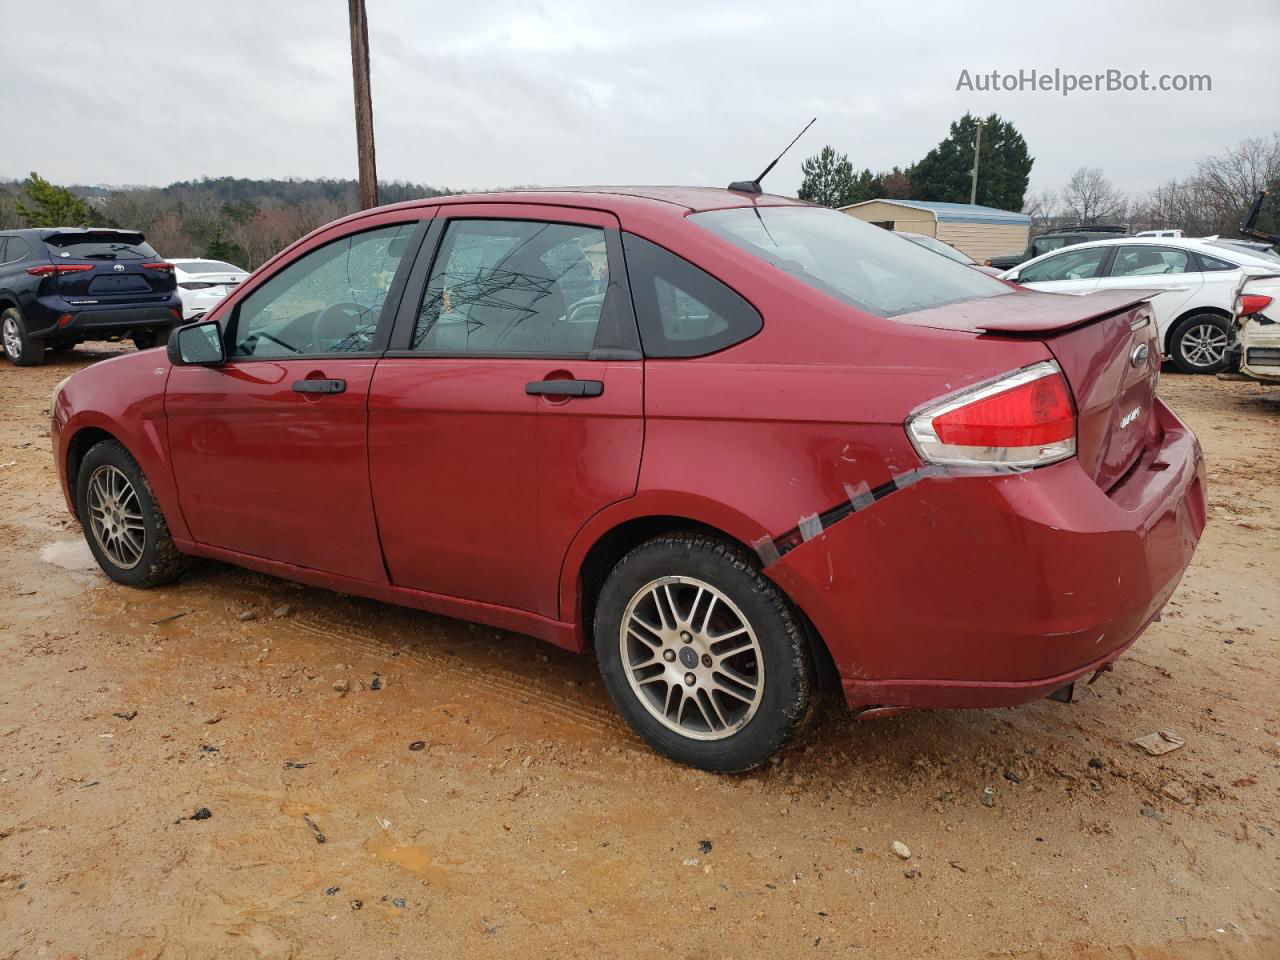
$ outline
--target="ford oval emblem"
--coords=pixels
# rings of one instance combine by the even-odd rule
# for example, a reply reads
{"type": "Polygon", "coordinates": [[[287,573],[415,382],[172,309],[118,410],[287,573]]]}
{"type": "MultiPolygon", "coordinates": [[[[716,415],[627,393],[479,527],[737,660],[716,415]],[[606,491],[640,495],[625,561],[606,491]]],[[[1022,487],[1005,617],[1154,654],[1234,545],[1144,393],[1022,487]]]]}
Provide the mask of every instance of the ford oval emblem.
{"type": "Polygon", "coordinates": [[[113,268],[116,272],[124,272],[126,268],[123,264],[115,264],[113,268]]]}
{"type": "Polygon", "coordinates": [[[1139,344],[1131,351],[1130,362],[1134,368],[1140,368],[1147,362],[1149,355],[1149,348],[1147,344],[1139,344]]]}

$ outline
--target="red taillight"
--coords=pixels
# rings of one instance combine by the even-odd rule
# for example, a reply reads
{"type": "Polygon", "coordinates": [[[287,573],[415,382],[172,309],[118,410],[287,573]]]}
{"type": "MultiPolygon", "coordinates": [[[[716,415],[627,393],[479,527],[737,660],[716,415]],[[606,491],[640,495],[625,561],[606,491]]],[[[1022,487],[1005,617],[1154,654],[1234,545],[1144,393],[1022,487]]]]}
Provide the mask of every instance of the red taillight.
{"type": "Polygon", "coordinates": [[[1071,400],[1061,375],[1044,377],[1003,391],[934,417],[932,423],[939,440],[944,444],[991,447],[1026,447],[1051,443],[1071,437],[1074,432],[1074,415],[1071,400]]]}
{"type": "Polygon", "coordinates": [[[57,326],[61,328],[68,326],[74,319],[73,315],[69,313],[65,313],[60,316],[57,322],[57,326]]]}
{"type": "Polygon", "coordinates": [[[966,465],[1040,466],[1066,458],[1075,453],[1075,412],[1069,388],[1057,364],[1049,360],[1014,372],[929,405],[913,413],[907,422],[908,434],[923,460],[930,463],[966,465]]]}
{"type": "Polygon", "coordinates": [[[29,274],[37,276],[55,275],[92,271],[96,267],[92,264],[48,264],[25,268],[29,274]]]}
{"type": "Polygon", "coordinates": [[[1247,294],[1240,297],[1240,307],[1239,312],[1241,316],[1248,316],[1259,313],[1268,307],[1272,303],[1273,298],[1269,296],[1257,294],[1247,294]]]}
{"type": "Polygon", "coordinates": [[[142,264],[142,267],[147,269],[158,270],[172,271],[175,269],[173,264],[166,262],[152,262],[142,264]]]}

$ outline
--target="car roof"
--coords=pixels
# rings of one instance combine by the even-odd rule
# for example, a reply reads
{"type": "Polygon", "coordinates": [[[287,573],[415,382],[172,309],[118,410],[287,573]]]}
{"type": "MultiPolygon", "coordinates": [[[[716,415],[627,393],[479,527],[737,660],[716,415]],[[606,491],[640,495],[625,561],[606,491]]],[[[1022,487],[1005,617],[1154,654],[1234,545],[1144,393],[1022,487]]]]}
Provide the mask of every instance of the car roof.
{"type": "Polygon", "coordinates": [[[443,206],[465,203],[518,203],[576,207],[621,212],[628,209],[644,208],[672,212],[682,216],[689,213],[730,208],[758,206],[814,206],[805,201],[767,193],[753,194],[721,188],[668,185],[594,185],[545,187],[449,195],[417,199],[363,211],[352,216],[359,217],[388,210],[443,206]]]}

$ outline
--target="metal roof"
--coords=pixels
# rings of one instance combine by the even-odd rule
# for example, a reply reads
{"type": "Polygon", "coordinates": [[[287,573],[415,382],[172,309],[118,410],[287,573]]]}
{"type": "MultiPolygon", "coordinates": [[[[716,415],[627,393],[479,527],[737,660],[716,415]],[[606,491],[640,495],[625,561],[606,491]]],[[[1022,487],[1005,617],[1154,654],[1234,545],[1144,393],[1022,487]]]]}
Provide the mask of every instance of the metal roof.
{"type": "Polygon", "coordinates": [[[957,222],[1026,225],[1030,224],[1030,217],[1024,214],[978,205],[936,201],[904,200],[882,198],[849,205],[840,209],[849,210],[870,203],[880,202],[929,212],[935,214],[935,219],[941,222],[957,222]]]}

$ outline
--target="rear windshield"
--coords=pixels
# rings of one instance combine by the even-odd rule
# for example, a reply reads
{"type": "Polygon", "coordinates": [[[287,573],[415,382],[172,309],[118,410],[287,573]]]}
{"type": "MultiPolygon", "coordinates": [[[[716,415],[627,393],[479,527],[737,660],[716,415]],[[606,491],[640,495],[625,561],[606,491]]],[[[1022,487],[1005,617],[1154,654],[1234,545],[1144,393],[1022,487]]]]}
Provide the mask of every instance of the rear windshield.
{"type": "Polygon", "coordinates": [[[240,273],[245,271],[240,268],[228,263],[217,261],[191,261],[176,264],[177,268],[186,273],[194,275],[209,273],[240,273]]]}
{"type": "Polygon", "coordinates": [[[141,259],[157,259],[159,254],[139,235],[126,235],[120,236],[75,234],[71,235],[56,235],[46,238],[45,242],[53,257],[68,259],[132,260],[141,259]]]}
{"type": "Polygon", "coordinates": [[[730,242],[821,291],[866,312],[887,317],[958,301],[1011,293],[1009,286],[983,273],[893,236],[889,231],[836,211],[811,207],[751,207],[707,212],[691,215],[690,219],[730,242]]]}
{"type": "Polygon", "coordinates": [[[1263,249],[1222,240],[1207,241],[1210,245],[1218,247],[1231,253],[1242,254],[1274,262],[1280,262],[1280,256],[1275,249],[1263,249]]]}

